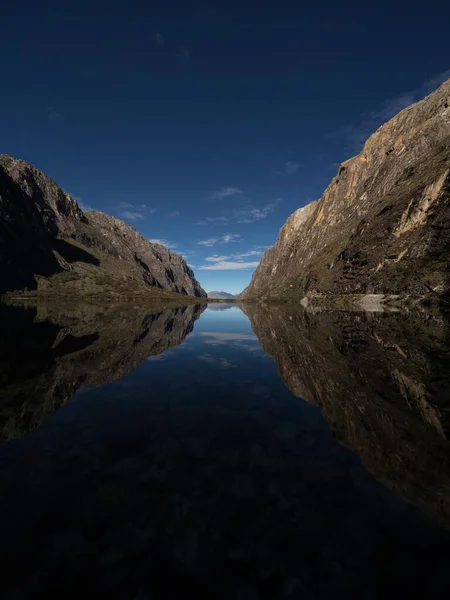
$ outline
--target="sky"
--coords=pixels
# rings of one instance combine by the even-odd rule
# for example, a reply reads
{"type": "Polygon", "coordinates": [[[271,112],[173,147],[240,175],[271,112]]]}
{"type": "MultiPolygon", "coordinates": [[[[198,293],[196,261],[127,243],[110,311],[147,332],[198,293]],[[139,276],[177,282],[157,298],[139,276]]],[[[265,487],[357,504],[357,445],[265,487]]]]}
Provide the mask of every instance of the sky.
{"type": "Polygon", "coordinates": [[[448,44],[450,4],[439,2],[396,1],[371,3],[339,2],[185,0],[157,2],[142,0],[2,0],[0,4],[0,68],[2,84],[0,98],[0,152],[23,158],[48,174],[84,208],[104,211],[127,221],[148,239],[158,240],[185,256],[204,288],[238,293],[247,285],[263,251],[275,242],[281,226],[294,210],[321,196],[342,161],[357,153],[368,135],[399,110],[427,94],[450,75],[450,52],[448,44]]]}

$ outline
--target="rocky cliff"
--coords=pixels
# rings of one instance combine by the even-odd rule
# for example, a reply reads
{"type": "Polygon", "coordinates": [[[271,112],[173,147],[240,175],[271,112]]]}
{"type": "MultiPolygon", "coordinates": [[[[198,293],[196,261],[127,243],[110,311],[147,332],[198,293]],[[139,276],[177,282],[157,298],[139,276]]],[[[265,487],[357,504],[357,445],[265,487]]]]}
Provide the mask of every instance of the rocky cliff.
{"type": "Polygon", "coordinates": [[[296,211],[281,229],[276,244],[265,252],[248,288],[242,293],[242,298],[271,297],[286,297],[301,298],[307,293],[344,294],[388,293],[417,295],[449,293],[450,287],[449,260],[450,239],[450,80],[425,99],[405,109],[381,127],[367,140],[360,154],[340,165],[338,173],[320,199],[296,211]]]}
{"type": "Polygon", "coordinates": [[[393,489],[450,528],[450,445],[448,440],[450,431],[450,368],[448,360],[449,322],[438,314],[415,311],[406,317],[401,313],[311,313],[282,306],[265,306],[246,302],[243,307],[264,350],[274,358],[280,376],[295,395],[319,407],[341,443],[359,454],[366,469],[385,485],[393,489]]]}
{"type": "Polygon", "coordinates": [[[132,227],[113,217],[97,211],[82,212],[76,201],[46,175],[26,162],[7,155],[0,155],[0,294],[23,289],[40,295],[127,296],[150,293],[160,296],[173,293],[206,298],[206,294],[183,258],[160,245],[151,243],[132,227]]]}
{"type": "Polygon", "coordinates": [[[131,372],[147,357],[160,355],[169,348],[179,345],[192,330],[194,323],[206,305],[192,305],[162,310],[156,306],[149,311],[129,303],[125,306],[121,305],[98,306],[84,303],[76,306],[59,306],[42,304],[26,309],[16,306],[2,306],[0,310],[0,443],[38,428],[42,421],[70,399],[80,387],[96,387],[121,378],[131,372]]]}

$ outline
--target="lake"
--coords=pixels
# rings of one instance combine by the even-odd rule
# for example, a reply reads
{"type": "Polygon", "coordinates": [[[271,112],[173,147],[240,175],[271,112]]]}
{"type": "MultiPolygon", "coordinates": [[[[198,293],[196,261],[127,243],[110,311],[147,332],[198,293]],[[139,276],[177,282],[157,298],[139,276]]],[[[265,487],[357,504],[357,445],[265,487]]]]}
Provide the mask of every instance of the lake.
{"type": "Polygon", "coordinates": [[[450,341],[447,315],[430,311],[368,313],[354,312],[309,312],[291,305],[214,304],[184,307],[92,306],[0,307],[0,484],[0,530],[1,598],[100,598],[137,600],[182,598],[285,599],[376,598],[397,595],[422,598],[447,598],[450,591],[450,341]]]}

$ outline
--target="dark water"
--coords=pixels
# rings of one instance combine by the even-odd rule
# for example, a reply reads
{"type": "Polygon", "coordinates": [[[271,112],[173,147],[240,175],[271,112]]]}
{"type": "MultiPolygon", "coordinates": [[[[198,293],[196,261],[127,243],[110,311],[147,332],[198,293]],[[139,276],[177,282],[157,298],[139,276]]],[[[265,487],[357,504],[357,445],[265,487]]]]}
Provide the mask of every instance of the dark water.
{"type": "Polygon", "coordinates": [[[313,314],[291,308],[223,305],[160,310],[132,307],[0,308],[0,425],[3,444],[0,448],[0,597],[5,598],[101,598],[134,600],[187,598],[256,599],[419,597],[447,599],[450,589],[450,456],[448,439],[450,412],[450,349],[447,321],[440,313],[378,314],[345,313],[313,314]]]}

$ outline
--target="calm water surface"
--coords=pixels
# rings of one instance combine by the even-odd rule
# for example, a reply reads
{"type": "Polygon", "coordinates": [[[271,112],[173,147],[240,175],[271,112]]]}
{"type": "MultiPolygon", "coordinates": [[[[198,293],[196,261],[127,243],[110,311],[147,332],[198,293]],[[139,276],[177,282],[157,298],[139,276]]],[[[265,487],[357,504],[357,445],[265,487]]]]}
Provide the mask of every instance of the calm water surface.
{"type": "Polygon", "coordinates": [[[0,448],[0,554],[2,599],[99,597],[135,600],[181,598],[257,599],[418,597],[447,598],[450,591],[450,455],[449,339],[447,321],[440,313],[388,314],[308,313],[290,308],[214,304],[161,310],[134,307],[0,308],[0,427],[3,444],[0,448]]]}

